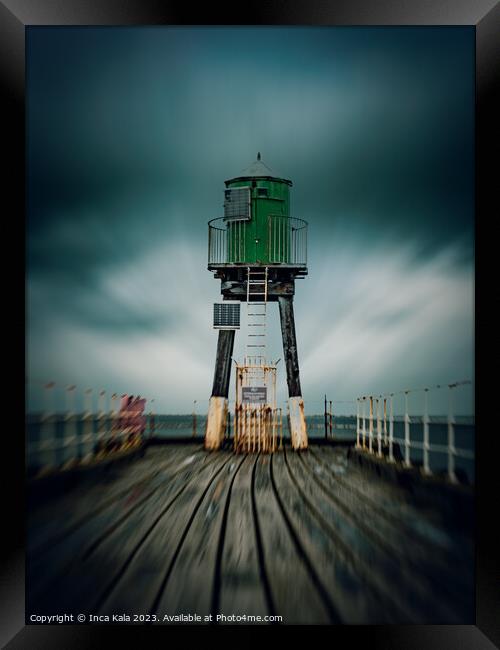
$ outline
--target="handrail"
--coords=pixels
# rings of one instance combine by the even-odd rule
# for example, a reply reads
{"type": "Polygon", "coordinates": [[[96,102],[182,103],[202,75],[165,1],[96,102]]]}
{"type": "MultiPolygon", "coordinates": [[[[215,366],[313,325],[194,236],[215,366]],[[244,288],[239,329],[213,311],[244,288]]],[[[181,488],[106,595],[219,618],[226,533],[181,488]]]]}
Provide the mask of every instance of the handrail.
{"type": "Polygon", "coordinates": [[[394,447],[396,442],[402,446],[404,454],[402,464],[406,468],[412,468],[411,449],[423,450],[422,469],[423,474],[429,476],[433,474],[430,461],[430,453],[447,454],[447,480],[452,483],[457,483],[456,468],[456,458],[475,460],[474,450],[457,447],[455,443],[456,428],[463,425],[454,414],[453,405],[454,391],[457,387],[473,383],[469,381],[448,384],[449,396],[449,404],[448,415],[440,423],[429,415],[429,391],[444,387],[439,385],[431,388],[424,388],[418,391],[405,390],[398,393],[384,394],[376,396],[370,395],[357,398],[356,429],[356,448],[386,459],[391,463],[395,463],[394,447]],[[413,392],[423,392],[422,416],[410,416],[407,397],[413,392]],[[432,442],[430,439],[431,425],[447,426],[447,440],[446,444],[432,442]],[[394,396],[398,394],[404,395],[404,416],[394,416],[394,396]],[[411,424],[422,424],[422,442],[411,438],[411,424]],[[403,423],[404,437],[394,436],[394,423],[403,423]],[[387,416],[387,406],[389,402],[389,416],[387,416]]]}
{"type": "MultiPolygon", "coordinates": [[[[252,220],[225,219],[224,217],[213,218],[208,223],[208,265],[214,265],[248,263],[251,259],[252,242],[254,237],[252,220]]],[[[285,264],[304,267],[307,263],[307,235],[308,225],[305,220],[294,217],[270,214],[267,219],[266,263],[273,264],[285,264]]]]}
{"type": "Polygon", "coordinates": [[[77,386],[73,385],[65,386],[66,410],[55,411],[54,404],[56,396],[54,392],[55,382],[49,382],[43,386],[43,412],[26,414],[27,435],[26,442],[26,462],[28,474],[37,476],[60,471],[78,465],[86,465],[123,451],[138,447],[142,444],[147,423],[144,411],[146,399],[137,396],[132,400],[128,394],[121,395],[121,403],[118,393],[111,394],[110,409],[106,408],[106,390],[93,392],[91,388],[81,391],[83,398],[83,410],[76,412],[75,405],[77,386]],[[93,408],[92,400],[93,394],[97,395],[97,409],[93,408]]]}

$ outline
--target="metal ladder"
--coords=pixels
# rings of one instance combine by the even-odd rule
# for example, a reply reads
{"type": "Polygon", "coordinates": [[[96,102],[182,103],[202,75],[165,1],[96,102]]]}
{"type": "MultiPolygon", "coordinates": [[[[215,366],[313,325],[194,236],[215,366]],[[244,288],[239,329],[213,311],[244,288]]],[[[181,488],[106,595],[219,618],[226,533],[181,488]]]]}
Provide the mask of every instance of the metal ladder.
{"type": "Polygon", "coordinates": [[[268,286],[268,266],[261,270],[254,270],[250,267],[247,267],[247,336],[246,355],[247,363],[254,361],[249,365],[259,365],[265,363],[266,359],[266,318],[268,286]]]}

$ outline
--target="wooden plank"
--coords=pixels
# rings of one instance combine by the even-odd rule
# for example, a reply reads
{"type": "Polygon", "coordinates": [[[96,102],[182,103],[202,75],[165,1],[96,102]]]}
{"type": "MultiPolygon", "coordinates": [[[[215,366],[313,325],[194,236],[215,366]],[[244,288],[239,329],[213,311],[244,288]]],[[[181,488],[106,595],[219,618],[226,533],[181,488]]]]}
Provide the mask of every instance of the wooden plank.
{"type": "Polygon", "coordinates": [[[370,521],[377,522],[367,529],[367,533],[378,540],[378,545],[386,547],[391,556],[398,560],[400,568],[399,573],[406,575],[408,580],[427,594],[431,594],[429,601],[435,600],[437,604],[435,608],[438,612],[445,602],[448,607],[442,616],[449,616],[449,609],[453,609],[456,620],[466,620],[472,610],[473,574],[473,563],[472,545],[466,540],[433,521],[428,520],[426,511],[414,507],[397,493],[403,491],[399,486],[387,484],[371,476],[372,491],[366,476],[355,466],[348,462],[344,472],[339,472],[338,454],[329,453],[321,454],[316,450],[302,457],[309,470],[313,471],[333,497],[339,501],[359,528],[366,529],[370,521]],[[456,566],[460,566],[461,570],[456,572],[456,566]]]}
{"type": "MultiPolygon", "coordinates": [[[[210,454],[188,445],[155,448],[148,459],[137,460],[129,470],[109,474],[110,482],[82,486],[43,509],[54,518],[48,541],[60,525],[63,532],[82,519],[81,525],[41,553],[28,553],[28,608],[39,613],[155,613],[159,616],[179,613],[255,615],[282,614],[284,623],[403,623],[457,622],[465,617],[470,589],[463,598],[457,586],[469,569],[454,560],[467,554],[455,540],[448,555],[398,523],[398,509],[392,510],[387,502],[398,503],[406,517],[423,517],[422,513],[402,498],[397,487],[385,484],[348,463],[344,450],[320,446],[301,454],[290,450],[270,456],[235,456],[226,450],[210,454]]],[[[30,527],[40,521],[41,509],[29,520],[30,527]]],[[[29,528],[28,537],[37,531],[29,528]]]]}
{"type": "MultiPolygon", "coordinates": [[[[51,522],[50,526],[43,526],[43,521],[31,519],[29,521],[28,552],[34,556],[41,554],[48,548],[52,549],[79,526],[86,525],[97,516],[102,517],[103,522],[109,512],[114,516],[128,504],[132,505],[133,499],[150,493],[177,471],[186,462],[194,462],[196,454],[187,454],[188,448],[182,450],[172,450],[172,454],[153,454],[156,463],[145,465],[135,468],[136,472],[113,474],[103,477],[93,485],[86,484],[54,501],[41,509],[41,514],[51,522]],[[39,533],[40,522],[43,533],[39,533]],[[40,541],[44,541],[35,545],[35,540],[40,541]]],[[[204,457],[198,452],[199,460],[204,457]]]]}
{"type": "Polygon", "coordinates": [[[395,486],[382,481],[377,480],[358,467],[353,463],[348,461],[346,448],[325,446],[313,449],[313,456],[322,462],[329,470],[334,479],[338,478],[345,478],[351,484],[356,486],[356,489],[362,491],[367,498],[379,503],[389,511],[394,508],[398,509],[404,505],[405,500],[403,491],[395,486]]]}
{"type": "Polygon", "coordinates": [[[291,536],[276,498],[270,479],[270,455],[259,456],[256,468],[255,481],[255,495],[257,515],[261,532],[265,569],[268,576],[274,609],[278,615],[283,616],[283,624],[326,624],[332,621],[327,609],[312,581],[310,574],[291,536]]]}
{"type": "MultiPolygon", "coordinates": [[[[378,592],[372,588],[367,575],[360,571],[356,557],[351,553],[346,543],[331,534],[321,515],[317,516],[316,503],[311,505],[299,487],[304,487],[303,476],[295,476],[295,472],[290,473],[291,457],[296,457],[296,453],[287,449],[286,454],[278,454],[273,457],[273,470],[276,480],[279,484],[282,497],[290,517],[324,590],[326,591],[340,622],[349,624],[390,623],[395,619],[390,603],[382,601],[378,592]]],[[[300,465],[295,469],[300,474],[300,465]]]]}
{"type": "Polygon", "coordinates": [[[252,473],[257,460],[257,456],[248,456],[236,476],[229,507],[220,571],[216,578],[218,593],[218,603],[217,612],[225,616],[246,614],[252,616],[264,616],[274,613],[266,600],[265,586],[262,580],[256,536],[255,524],[252,508],[252,473]]]}
{"type": "MultiPolygon", "coordinates": [[[[193,462],[182,465],[174,472],[159,473],[154,479],[147,491],[131,491],[91,518],[58,544],[39,555],[27,556],[27,573],[30,584],[30,594],[34,602],[48,601],[51,593],[56,600],[60,591],[63,597],[64,592],[59,585],[73,576],[76,582],[83,570],[83,582],[87,579],[85,558],[98,550],[98,557],[106,559],[109,568],[118,557],[125,561],[127,551],[127,534],[123,531],[138,531],[137,522],[147,522],[160,505],[192,476],[195,476],[208,456],[202,454],[193,457],[193,462]],[[102,543],[107,538],[114,540],[111,549],[106,550],[102,543]]],[[[80,595],[84,591],[82,582],[78,583],[80,595]]],[[[68,604],[69,595],[63,603],[68,604]]],[[[73,588],[76,598],[80,597],[73,588]]]]}
{"type": "Polygon", "coordinates": [[[113,589],[104,602],[99,605],[99,613],[104,614],[111,614],[118,611],[133,612],[139,608],[144,613],[152,613],[156,610],[165,585],[176,562],[192,523],[203,503],[205,494],[214,484],[222,471],[232,460],[232,455],[223,451],[209,454],[210,460],[206,472],[200,473],[190,482],[169,511],[168,516],[163,517],[128,564],[113,589]]]}
{"type": "Polygon", "coordinates": [[[396,486],[383,485],[383,481],[373,480],[367,483],[367,477],[355,467],[347,462],[339,464],[339,455],[327,454],[319,454],[316,449],[311,449],[309,454],[303,458],[312,471],[325,482],[328,487],[341,499],[352,513],[362,519],[370,518],[376,510],[378,517],[377,531],[397,554],[406,547],[392,538],[396,535],[405,538],[407,542],[418,540],[416,551],[418,559],[423,562],[434,561],[439,556],[443,561],[448,562],[455,549],[452,537],[443,530],[434,529],[429,522],[428,527],[422,527],[419,523],[425,515],[406,501],[401,495],[402,490],[396,486]]]}
{"type": "Polygon", "coordinates": [[[376,513],[366,514],[366,520],[361,520],[343,503],[336,493],[326,490],[321,478],[308,470],[304,456],[290,453],[287,457],[292,471],[304,495],[316,509],[326,523],[332,537],[337,540],[338,545],[344,545],[346,556],[350,551],[355,571],[366,578],[379,595],[382,615],[384,610],[389,609],[400,623],[425,623],[454,620],[454,613],[446,602],[432,602],[432,593],[429,586],[419,573],[412,571],[381,542],[377,531],[379,523],[376,513]]]}
{"type": "Polygon", "coordinates": [[[175,615],[187,612],[205,617],[214,614],[213,605],[215,568],[220,545],[224,542],[221,533],[225,510],[230,502],[233,482],[245,459],[232,455],[230,461],[210,486],[196,515],[188,531],[181,549],[161,595],[156,610],[161,617],[164,613],[175,615]]]}
{"type": "Polygon", "coordinates": [[[380,525],[378,529],[387,542],[396,535],[400,538],[394,546],[395,552],[412,552],[412,561],[423,563],[428,566],[428,573],[432,576],[435,567],[437,576],[445,566],[462,565],[462,571],[452,571],[444,583],[441,578],[436,578],[441,588],[450,588],[450,593],[461,593],[470,592],[473,579],[474,551],[472,540],[468,537],[448,529],[443,521],[438,508],[416,508],[411,501],[411,492],[398,485],[379,480],[374,475],[364,471],[350,460],[345,462],[345,471],[339,474],[338,453],[331,449],[320,454],[316,448],[311,455],[320,462],[319,472],[323,466],[329,470],[322,476],[337,495],[342,494],[347,506],[355,514],[359,512],[362,517],[360,502],[370,513],[376,511],[379,517],[380,525]]]}
{"type": "MultiPolygon", "coordinates": [[[[426,537],[428,542],[432,542],[437,546],[448,553],[453,552],[449,541],[455,541],[455,535],[451,538],[444,532],[438,509],[426,508],[416,508],[412,503],[412,493],[395,483],[379,480],[375,474],[368,472],[346,457],[346,451],[338,448],[325,447],[321,450],[317,448],[313,450],[313,456],[323,463],[330,471],[332,478],[336,480],[344,478],[347,486],[376,507],[384,510],[386,516],[403,524],[411,534],[417,537],[426,537]],[[423,530],[420,525],[423,518],[429,523],[423,530]]],[[[462,549],[466,548],[468,544],[463,544],[462,549]]]]}
{"type": "Polygon", "coordinates": [[[93,516],[103,508],[133,491],[149,489],[159,475],[165,476],[169,472],[175,472],[179,465],[195,454],[202,454],[202,446],[192,447],[185,446],[178,448],[150,448],[147,456],[125,467],[120,467],[118,471],[110,471],[94,484],[86,481],[67,493],[61,495],[33,511],[28,511],[28,523],[27,552],[35,554],[42,552],[44,547],[52,546],[72,531],[79,523],[93,516]]]}

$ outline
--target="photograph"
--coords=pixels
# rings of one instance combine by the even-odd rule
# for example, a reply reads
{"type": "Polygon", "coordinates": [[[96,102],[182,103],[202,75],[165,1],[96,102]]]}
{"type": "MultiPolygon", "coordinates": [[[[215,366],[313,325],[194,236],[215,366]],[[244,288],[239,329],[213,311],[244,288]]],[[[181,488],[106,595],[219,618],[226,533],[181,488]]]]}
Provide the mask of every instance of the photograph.
{"type": "Polygon", "coordinates": [[[25,325],[17,331],[24,356],[24,436],[6,436],[4,509],[8,546],[1,575],[1,647],[106,647],[124,634],[146,635],[145,647],[157,647],[171,628],[207,633],[225,628],[331,628],[338,643],[369,642],[385,650],[458,647],[491,650],[498,641],[498,564],[494,524],[497,441],[481,425],[494,406],[493,382],[476,379],[491,329],[481,304],[491,304],[492,254],[481,254],[495,181],[492,85],[497,77],[499,8],[493,0],[481,0],[476,7],[372,4],[263,7],[247,25],[216,12],[205,24],[172,5],[97,6],[77,0],[66,5],[0,2],[2,81],[7,90],[5,205],[13,205],[25,274],[18,292],[25,325]]]}
{"type": "Polygon", "coordinates": [[[474,621],[474,30],[468,27],[205,27],[29,28],[27,35],[27,614],[33,622],[52,620],[122,623],[467,624],[474,621]]]}

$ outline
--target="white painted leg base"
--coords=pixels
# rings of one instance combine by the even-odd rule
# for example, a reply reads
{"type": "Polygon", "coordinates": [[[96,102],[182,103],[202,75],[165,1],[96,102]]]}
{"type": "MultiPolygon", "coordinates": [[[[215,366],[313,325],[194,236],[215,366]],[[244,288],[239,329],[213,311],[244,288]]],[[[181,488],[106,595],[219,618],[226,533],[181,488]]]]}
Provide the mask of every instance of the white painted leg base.
{"type": "Polygon", "coordinates": [[[204,445],[205,449],[210,450],[214,450],[219,449],[224,439],[226,428],[227,418],[228,402],[227,398],[221,397],[216,397],[212,396],[209,401],[207,420],[204,445]]]}
{"type": "Polygon", "coordinates": [[[304,403],[302,397],[291,397],[289,400],[290,424],[291,432],[291,444],[293,449],[306,449],[308,446],[308,441],[306,425],[304,413],[304,403]]]}

